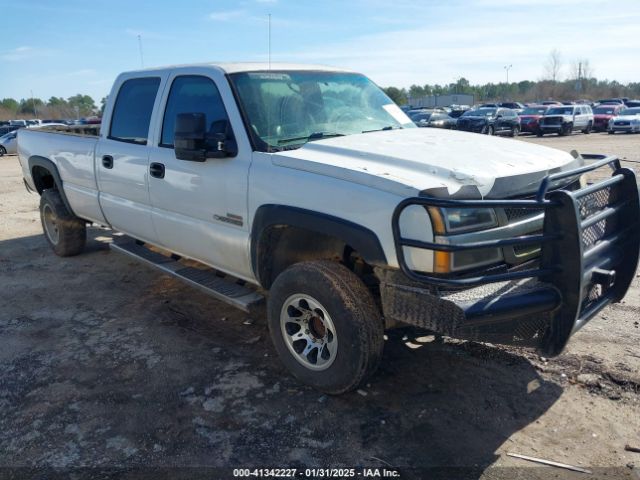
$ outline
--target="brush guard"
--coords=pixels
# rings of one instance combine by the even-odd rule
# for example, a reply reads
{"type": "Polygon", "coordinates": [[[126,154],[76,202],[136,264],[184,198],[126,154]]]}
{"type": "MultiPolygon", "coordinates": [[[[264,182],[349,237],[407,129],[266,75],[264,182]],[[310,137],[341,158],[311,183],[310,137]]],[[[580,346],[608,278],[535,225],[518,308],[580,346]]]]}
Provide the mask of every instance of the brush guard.
{"type": "MultiPolygon", "coordinates": [[[[634,171],[621,167],[618,158],[601,155],[583,155],[584,160],[596,161],[588,166],[548,175],[542,182],[534,200],[457,200],[426,197],[414,197],[403,200],[395,209],[392,219],[393,236],[400,269],[414,287],[428,286],[430,291],[471,289],[499,282],[509,282],[535,278],[537,287],[533,289],[515,290],[506,295],[492,295],[470,301],[454,301],[455,308],[450,310],[459,314],[454,328],[443,332],[457,337],[493,341],[497,343],[518,344],[508,339],[519,336],[523,324],[543,325],[539,333],[533,334],[528,345],[537,347],[545,356],[559,355],[573,334],[610,303],[620,301],[626,293],[636,272],[640,250],[640,210],[639,193],[634,171]],[[402,212],[411,205],[446,208],[506,208],[544,210],[544,232],[510,238],[459,244],[445,244],[420,241],[402,237],[399,221],[402,212]],[[434,274],[412,270],[407,264],[403,247],[449,252],[489,248],[534,246],[541,245],[541,254],[534,266],[478,275],[434,274]],[[612,169],[612,177],[577,190],[548,190],[555,182],[587,173],[606,166],[612,169]]],[[[443,312],[432,312],[435,317],[443,312]]]]}

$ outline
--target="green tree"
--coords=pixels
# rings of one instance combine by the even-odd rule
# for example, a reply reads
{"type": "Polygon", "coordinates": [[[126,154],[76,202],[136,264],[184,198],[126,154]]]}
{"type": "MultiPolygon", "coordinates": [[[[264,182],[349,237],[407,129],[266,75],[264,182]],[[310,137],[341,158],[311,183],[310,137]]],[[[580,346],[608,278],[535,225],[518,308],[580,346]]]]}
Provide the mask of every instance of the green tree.
{"type": "Polygon", "coordinates": [[[10,112],[15,113],[18,111],[20,105],[18,101],[12,98],[5,98],[0,101],[0,107],[10,112]]]}
{"type": "Polygon", "coordinates": [[[388,96],[398,105],[403,105],[407,103],[407,93],[405,89],[401,89],[391,86],[393,87],[388,87],[383,89],[388,96]]]}
{"type": "Polygon", "coordinates": [[[73,108],[78,107],[80,115],[86,116],[92,114],[96,110],[96,106],[93,98],[88,95],[77,94],[77,95],[68,98],[67,101],[68,105],[73,108]]]}

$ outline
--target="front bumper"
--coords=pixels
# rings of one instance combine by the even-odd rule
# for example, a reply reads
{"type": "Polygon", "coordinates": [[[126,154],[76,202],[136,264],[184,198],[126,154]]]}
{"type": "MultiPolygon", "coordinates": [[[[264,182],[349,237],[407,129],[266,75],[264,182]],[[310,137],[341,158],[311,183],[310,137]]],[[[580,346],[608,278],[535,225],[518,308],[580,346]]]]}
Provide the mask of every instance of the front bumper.
{"type": "Polygon", "coordinates": [[[631,170],[621,167],[617,158],[592,155],[582,155],[587,160],[598,160],[592,165],[550,175],[543,180],[535,200],[455,200],[426,197],[413,197],[402,201],[394,212],[392,226],[400,271],[378,271],[384,315],[388,318],[416,325],[454,337],[496,343],[535,347],[548,356],[559,355],[571,336],[609,303],[621,301],[627,291],[636,272],[640,250],[640,204],[635,175],[631,170]],[[420,241],[402,237],[399,222],[402,211],[410,205],[421,205],[427,207],[544,209],[544,223],[542,233],[455,245],[420,241]],[[538,259],[511,269],[494,272],[486,271],[465,277],[429,274],[411,270],[405,260],[404,247],[450,252],[510,246],[541,245],[541,253],[538,259]],[[561,179],[579,175],[609,165],[614,174],[608,179],[575,191],[559,190],[547,192],[549,184],[561,179]]]}
{"type": "Polygon", "coordinates": [[[640,132],[640,125],[617,125],[613,124],[609,129],[609,131],[618,132],[631,132],[635,133],[640,132]]]}
{"type": "Polygon", "coordinates": [[[470,132],[477,133],[481,133],[487,128],[487,124],[485,123],[471,123],[473,124],[469,124],[457,125],[456,128],[457,130],[470,132]]]}

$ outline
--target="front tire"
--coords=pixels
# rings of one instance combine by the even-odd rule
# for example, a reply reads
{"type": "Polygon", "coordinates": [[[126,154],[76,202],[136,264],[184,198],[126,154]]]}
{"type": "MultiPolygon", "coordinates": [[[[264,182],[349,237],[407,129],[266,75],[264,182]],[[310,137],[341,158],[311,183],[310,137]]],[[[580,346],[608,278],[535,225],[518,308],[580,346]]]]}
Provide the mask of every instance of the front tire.
{"type": "Polygon", "coordinates": [[[66,207],[59,192],[54,189],[48,189],[43,191],[40,201],[40,216],[45,238],[55,253],[59,256],[63,257],[76,255],[82,252],[86,243],[86,225],[85,221],[73,215],[66,207]]]}
{"type": "Polygon", "coordinates": [[[486,134],[490,136],[493,136],[495,133],[494,127],[490,125],[486,129],[486,134]]]}
{"type": "Polygon", "coordinates": [[[329,261],[309,261],[296,264],[288,268],[277,277],[270,291],[268,307],[268,324],[272,340],[282,362],[298,380],[328,394],[340,394],[357,388],[377,368],[382,354],[384,329],[383,320],[371,293],[360,279],[343,265],[329,261]]]}
{"type": "Polygon", "coordinates": [[[559,136],[566,136],[571,134],[573,127],[573,125],[569,123],[569,124],[562,125],[559,134],[559,136]]]}
{"type": "Polygon", "coordinates": [[[4,146],[0,146],[0,157],[6,155],[7,153],[6,148],[4,146]]]}

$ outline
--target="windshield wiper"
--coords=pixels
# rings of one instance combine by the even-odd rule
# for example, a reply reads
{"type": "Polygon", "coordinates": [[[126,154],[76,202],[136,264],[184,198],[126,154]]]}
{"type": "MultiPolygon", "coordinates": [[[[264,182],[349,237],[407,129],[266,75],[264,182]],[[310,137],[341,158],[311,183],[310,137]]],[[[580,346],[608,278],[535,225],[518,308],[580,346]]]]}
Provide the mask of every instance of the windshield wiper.
{"type": "Polygon", "coordinates": [[[278,145],[285,143],[296,141],[310,141],[327,138],[337,137],[344,136],[344,134],[333,132],[314,132],[307,136],[295,137],[284,139],[278,140],[278,145]]]}
{"type": "Polygon", "coordinates": [[[386,126],[384,127],[379,129],[367,130],[361,132],[363,133],[367,133],[381,131],[387,131],[396,129],[400,129],[404,128],[400,126],[398,127],[390,126],[386,126]]]}

